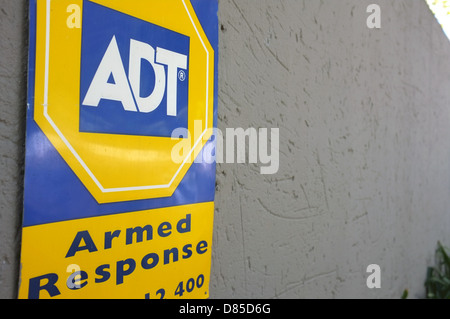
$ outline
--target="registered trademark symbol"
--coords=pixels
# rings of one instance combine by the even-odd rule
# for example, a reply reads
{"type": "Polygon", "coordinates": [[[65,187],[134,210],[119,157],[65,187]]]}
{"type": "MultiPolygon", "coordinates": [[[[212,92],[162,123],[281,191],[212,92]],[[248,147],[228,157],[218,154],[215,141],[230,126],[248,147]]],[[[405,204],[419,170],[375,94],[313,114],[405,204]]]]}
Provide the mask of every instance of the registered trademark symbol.
{"type": "Polygon", "coordinates": [[[181,70],[178,72],[178,77],[180,81],[185,81],[186,77],[186,75],[185,71],[181,70]]]}

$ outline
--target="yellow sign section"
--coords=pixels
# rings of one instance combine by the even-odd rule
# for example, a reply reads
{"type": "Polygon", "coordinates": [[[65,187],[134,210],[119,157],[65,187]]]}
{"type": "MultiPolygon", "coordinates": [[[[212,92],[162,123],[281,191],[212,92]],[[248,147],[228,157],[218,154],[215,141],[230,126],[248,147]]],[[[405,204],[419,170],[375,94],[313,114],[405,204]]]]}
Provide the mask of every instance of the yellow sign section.
{"type": "Polygon", "coordinates": [[[75,298],[92,299],[98,298],[167,299],[189,298],[196,299],[208,298],[209,294],[210,263],[211,257],[214,202],[197,204],[83,219],[26,227],[23,230],[21,285],[18,298],[58,298],[71,299],[75,298]]]}

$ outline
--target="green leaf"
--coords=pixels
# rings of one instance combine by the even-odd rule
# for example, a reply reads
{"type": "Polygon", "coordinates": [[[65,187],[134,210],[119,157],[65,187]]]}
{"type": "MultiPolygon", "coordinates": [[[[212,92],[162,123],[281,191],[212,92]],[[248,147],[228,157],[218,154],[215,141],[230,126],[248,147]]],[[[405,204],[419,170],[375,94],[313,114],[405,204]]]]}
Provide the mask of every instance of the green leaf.
{"type": "Polygon", "coordinates": [[[435,267],[427,267],[427,275],[425,283],[426,293],[426,297],[429,299],[450,299],[450,255],[445,247],[439,241],[435,253],[435,267]]]}
{"type": "Polygon", "coordinates": [[[401,299],[407,299],[409,294],[409,293],[407,289],[405,289],[401,297],[401,299]]]}

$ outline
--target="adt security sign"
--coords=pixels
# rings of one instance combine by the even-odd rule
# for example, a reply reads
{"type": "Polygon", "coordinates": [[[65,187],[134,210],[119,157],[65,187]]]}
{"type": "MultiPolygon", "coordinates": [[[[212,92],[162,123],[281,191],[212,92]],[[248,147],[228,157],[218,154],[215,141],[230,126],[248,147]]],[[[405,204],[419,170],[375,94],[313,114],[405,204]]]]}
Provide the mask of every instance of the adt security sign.
{"type": "Polygon", "coordinates": [[[38,9],[47,10],[38,21],[37,64],[36,74],[41,86],[35,93],[36,102],[34,113],[35,120],[56,149],[99,203],[164,197],[172,194],[210,136],[213,122],[214,74],[214,51],[189,1],[142,1],[40,1],[38,9]],[[171,151],[178,141],[169,139],[173,130],[180,127],[185,128],[191,135],[191,152],[186,154],[186,160],[178,163],[171,160],[171,151]],[[81,28],[70,28],[71,19],[77,19],[69,9],[77,5],[80,9],[81,28]],[[194,136],[194,121],[202,121],[202,134],[194,136]]]}
{"type": "Polygon", "coordinates": [[[32,0],[30,4],[30,42],[25,184],[20,298],[204,298],[208,296],[215,186],[215,163],[194,161],[215,145],[211,134],[217,119],[217,51],[218,43],[217,0],[32,0]],[[172,152],[181,141],[185,147],[182,159],[172,160],[172,152]],[[185,134],[173,137],[173,132],[181,130],[185,134]]]}

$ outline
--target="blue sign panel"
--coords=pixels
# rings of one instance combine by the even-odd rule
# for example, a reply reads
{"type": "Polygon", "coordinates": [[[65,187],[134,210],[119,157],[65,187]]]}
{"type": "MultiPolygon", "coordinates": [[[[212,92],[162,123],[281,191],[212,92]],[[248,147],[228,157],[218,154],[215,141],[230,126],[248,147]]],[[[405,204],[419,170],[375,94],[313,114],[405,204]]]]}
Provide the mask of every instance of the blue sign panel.
{"type": "Polygon", "coordinates": [[[81,51],[80,124],[80,132],[170,137],[173,130],[177,128],[187,128],[188,114],[189,54],[190,38],[186,36],[92,2],[85,2],[83,10],[83,30],[81,51]]]}

